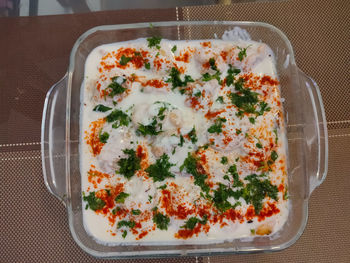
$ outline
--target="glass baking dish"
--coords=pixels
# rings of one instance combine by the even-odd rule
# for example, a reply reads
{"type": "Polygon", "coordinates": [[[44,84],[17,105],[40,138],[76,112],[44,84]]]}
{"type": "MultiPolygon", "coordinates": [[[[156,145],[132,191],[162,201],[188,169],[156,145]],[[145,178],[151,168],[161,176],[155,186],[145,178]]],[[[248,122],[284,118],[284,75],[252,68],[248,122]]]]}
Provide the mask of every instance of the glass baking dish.
{"type": "Polygon", "coordinates": [[[110,258],[139,257],[153,257],[183,255],[200,255],[276,251],[289,247],[300,237],[306,225],[308,214],[308,200],[314,189],[322,183],[327,174],[328,154],[327,128],[323,104],[318,86],[312,79],[299,70],[295,63],[294,54],[290,43],[286,36],[278,29],[271,25],[257,22],[199,21],[197,22],[162,22],[150,24],[146,23],[101,26],[90,29],[79,38],[73,47],[70,57],[70,62],[67,74],[49,90],[45,102],[42,123],[41,139],[43,172],[46,186],[50,192],[61,200],[67,208],[71,233],[78,245],[84,250],[93,256],[110,258]],[[80,115],[80,96],[82,83],[84,75],[84,64],[89,53],[96,47],[103,44],[129,40],[156,35],[166,39],[176,40],[207,39],[220,38],[226,32],[236,27],[243,29],[231,31],[231,37],[261,41],[269,45],[275,54],[278,77],[280,81],[285,120],[286,134],[288,141],[287,158],[290,207],[290,212],[286,223],[282,230],[272,236],[261,236],[248,240],[241,239],[215,244],[149,245],[117,246],[109,246],[100,244],[87,234],[83,225],[81,187],[81,176],[79,167],[80,115]]]}

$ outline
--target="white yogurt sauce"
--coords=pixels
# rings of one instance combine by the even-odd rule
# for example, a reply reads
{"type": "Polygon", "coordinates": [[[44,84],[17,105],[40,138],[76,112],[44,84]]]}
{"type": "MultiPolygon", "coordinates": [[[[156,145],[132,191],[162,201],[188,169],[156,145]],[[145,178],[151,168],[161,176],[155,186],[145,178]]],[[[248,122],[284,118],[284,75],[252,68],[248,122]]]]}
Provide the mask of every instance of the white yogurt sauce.
{"type": "Polygon", "coordinates": [[[85,66],[85,79],[82,90],[81,131],[81,160],[82,190],[86,196],[93,192],[98,201],[104,200],[104,206],[94,212],[90,203],[83,200],[83,218],[86,231],[98,241],[109,245],[151,243],[165,244],[174,243],[210,243],[267,234],[272,235],[281,229],[288,216],[288,202],[285,197],[287,189],[286,159],[280,94],[272,51],[267,45],[251,41],[232,42],[219,40],[197,41],[177,41],[161,40],[159,47],[149,47],[146,39],[97,46],[88,56],[85,66]],[[225,200],[234,207],[223,212],[218,210],[214,201],[203,198],[203,191],[186,168],[180,169],[189,153],[195,153],[203,173],[207,176],[205,183],[210,186],[209,195],[213,198],[221,183],[235,191],[241,189],[233,184],[234,180],[225,178],[230,167],[235,165],[241,182],[248,183],[244,178],[252,174],[267,174],[259,180],[267,179],[278,191],[276,200],[267,195],[263,200],[260,216],[248,216],[253,204],[241,196],[237,199],[231,196],[225,200]],[[247,113],[239,117],[239,111],[229,94],[238,92],[234,84],[229,86],[218,82],[227,79],[229,64],[242,72],[235,75],[235,83],[240,77],[245,78],[245,87],[256,93],[259,101],[254,104],[256,112],[261,111],[261,102],[265,102],[270,109],[258,114],[247,113]],[[122,151],[130,148],[136,151],[139,146],[147,156],[141,159],[141,168],[129,179],[119,173],[119,160],[129,156],[122,151]],[[144,171],[164,154],[169,157],[169,161],[172,165],[169,170],[174,176],[157,182],[144,171]],[[112,127],[113,123],[104,120],[116,108],[129,116],[128,126],[112,127]],[[186,74],[194,80],[181,87],[173,87],[169,76],[173,66],[183,71],[180,76],[182,82],[186,74]],[[135,131],[141,126],[151,125],[154,120],[163,125],[156,128],[162,131],[156,135],[143,135],[135,131]],[[168,230],[160,230],[152,219],[157,212],[169,217],[168,230]],[[124,88],[123,92],[112,97],[108,95],[110,85],[116,76],[115,82],[124,88]],[[204,223],[197,222],[193,230],[183,226],[193,216],[204,223]],[[167,210],[164,199],[169,191],[175,207],[167,210]],[[121,191],[128,194],[123,203],[116,203],[115,198],[121,191]],[[112,109],[105,112],[92,111],[99,103],[112,109]],[[205,73],[212,76],[219,72],[219,80],[203,81],[205,73]],[[116,227],[121,220],[133,222],[131,226],[116,227]],[[208,132],[214,124],[222,127],[220,132],[208,132]],[[121,54],[132,59],[121,65],[121,54]],[[105,144],[99,141],[104,133],[109,134],[105,144]],[[163,120],[159,118],[161,108],[165,108],[163,120]],[[190,134],[193,129],[197,139],[192,141],[190,134]],[[157,88],[153,80],[157,80],[163,86],[157,88]],[[206,144],[208,149],[197,149],[206,144]],[[184,95],[179,91],[187,87],[184,95]],[[202,214],[207,214],[206,223],[202,214]],[[236,218],[232,219],[232,213],[236,213],[236,218]],[[213,57],[215,64],[209,63],[213,57]],[[225,122],[220,122],[219,118],[224,118],[225,122]],[[165,189],[158,188],[167,184],[165,189]],[[232,211],[230,218],[227,211],[232,211]]]}

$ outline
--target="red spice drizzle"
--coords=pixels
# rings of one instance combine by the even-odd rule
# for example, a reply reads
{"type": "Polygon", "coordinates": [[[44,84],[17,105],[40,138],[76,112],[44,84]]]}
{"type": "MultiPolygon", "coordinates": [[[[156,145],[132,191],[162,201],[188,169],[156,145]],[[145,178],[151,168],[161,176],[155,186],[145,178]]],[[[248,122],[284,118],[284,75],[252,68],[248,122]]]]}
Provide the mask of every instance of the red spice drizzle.
{"type": "Polygon", "coordinates": [[[190,63],[189,62],[191,55],[189,51],[185,51],[187,52],[182,52],[181,51],[180,56],[176,56],[175,59],[177,61],[181,61],[186,63],[190,63]]]}
{"type": "Polygon", "coordinates": [[[205,115],[206,118],[209,119],[213,118],[222,113],[223,112],[225,112],[225,109],[223,109],[216,111],[212,112],[209,110],[205,115]]]}
{"type": "Polygon", "coordinates": [[[194,214],[194,210],[186,207],[184,203],[181,203],[181,200],[176,200],[176,198],[172,195],[170,191],[166,189],[165,188],[162,192],[161,203],[161,207],[165,209],[167,215],[172,216],[179,219],[186,219],[188,215],[194,214]]]}
{"type": "Polygon", "coordinates": [[[89,126],[90,128],[91,126],[91,131],[89,134],[86,130],[85,134],[86,134],[85,138],[86,142],[91,148],[91,150],[94,156],[99,155],[104,145],[104,143],[100,142],[99,135],[99,133],[101,129],[106,121],[105,118],[102,118],[92,122],[89,126]]]}
{"type": "Polygon", "coordinates": [[[261,84],[266,85],[270,85],[272,86],[279,85],[279,82],[275,79],[271,78],[271,76],[265,75],[261,78],[261,84]]]}
{"type": "Polygon", "coordinates": [[[168,84],[164,83],[164,81],[157,79],[153,79],[149,80],[146,82],[141,83],[143,87],[144,86],[151,86],[157,88],[161,88],[167,85],[168,84]]]}
{"type": "Polygon", "coordinates": [[[93,186],[96,189],[101,182],[103,178],[110,178],[110,175],[105,173],[100,172],[96,170],[90,169],[88,172],[88,180],[93,186]]]}

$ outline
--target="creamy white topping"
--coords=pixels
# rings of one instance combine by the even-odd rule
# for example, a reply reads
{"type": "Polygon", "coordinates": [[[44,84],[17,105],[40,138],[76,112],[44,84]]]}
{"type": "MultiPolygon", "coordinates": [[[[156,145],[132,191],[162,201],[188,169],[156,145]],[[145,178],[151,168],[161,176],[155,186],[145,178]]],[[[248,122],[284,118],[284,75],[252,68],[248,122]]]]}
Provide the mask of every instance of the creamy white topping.
{"type": "Polygon", "coordinates": [[[272,235],[281,229],[288,215],[286,160],[283,120],[279,87],[272,51],[266,44],[249,41],[232,42],[219,40],[197,41],[173,41],[150,38],[99,46],[90,53],[85,64],[85,79],[82,90],[82,112],[81,165],[84,225],[87,231],[100,242],[106,242],[110,244],[156,242],[163,244],[183,242],[217,242],[260,235],[272,235]]]}

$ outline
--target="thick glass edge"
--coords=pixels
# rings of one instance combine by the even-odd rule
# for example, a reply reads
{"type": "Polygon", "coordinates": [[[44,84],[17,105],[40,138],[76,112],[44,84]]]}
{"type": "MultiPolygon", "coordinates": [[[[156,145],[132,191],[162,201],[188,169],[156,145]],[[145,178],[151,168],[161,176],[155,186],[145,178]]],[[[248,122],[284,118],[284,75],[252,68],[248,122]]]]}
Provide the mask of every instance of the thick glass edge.
{"type": "Polygon", "coordinates": [[[286,36],[281,30],[274,26],[270,24],[262,22],[246,21],[170,21],[168,22],[163,22],[141,23],[126,24],[108,25],[104,25],[91,28],[80,36],[75,43],[72,49],[70,56],[69,66],[68,73],[72,73],[75,65],[74,61],[74,57],[77,50],[80,44],[90,35],[98,31],[116,30],[123,29],[148,28],[149,26],[155,27],[178,26],[213,25],[217,25],[248,26],[255,26],[268,28],[278,33],[288,46],[290,57],[290,63],[294,65],[295,63],[294,54],[293,49],[289,40],[286,36]]]}
{"type": "Polygon", "coordinates": [[[207,256],[223,255],[238,254],[263,253],[276,252],[281,251],[288,248],[294,244],[300,237],[303,233],[305,229],[308,219],[308,202],[306,199],[304,202],[304,208],[305,218],[297,234],[290,240],[278,246],[270,248],[263,248],[259,249],[253,248],[238,250],[234,248],[220,249],[202,249],[204,250],[196,249],[182,251],[174,249],[175,250],[169,250],[159,251],[155,250],[151,251],[139,251],[136,256],[134,252],[125,252],[121,253],[115,252],[98,252],[87,247],[78,239],[77,235],[73,226],[71,223],[73,219],[72,217],[72,213],[68,213],[69,215],[69,227],[73,238],[80,248],[89,254],[97,258],[121,259],[134,258],[163,258],[185,256],[200,256],[198,257],[207,256]]]}
{"type": "MultiPolygon", "coordinates": [[[[327,176],[328,170],[329,152],[328,131],[327,127],[327,123],[324,105],[321,92],[319,88],[318,89],[318,85],[315,91],[317,95],[317,99],[319,100],[319,105],[321,113],[321,120],[323,121],[322,130],[323,135],[325,139],[324,143],[325,155],[325,165],[322,177],[320,181],[319,182],[318,187],[323,183],[327,176]]],[[[321,138],[319,138],[319,144],[321,148],[321,142],[320,144],[321,138]]],[[[314,81],[312,78],[311,80],[314,82],[314,81]]]]}
{"type": "MultiPolygon", "coordinates": [[[[261,249],[252,248],[237,250],[234,248],[222,249],[197,249],[182,251],[177,250],[151,251],[138,252],[137,256],[133,255],[134,252],[125,252],[121,253],[115,252],[98,252],[85,246],[79,239],[72,223],[73,221],[73,216],[70,198],[70,182],[69,178],[70,172],[70,114],[70,107],[68,105],[66,116],[67,162],[66,161],[67,191],[67,209],[69,222],[69,226],[71,234],[76,243],[86,252],[91,255],[98,258],[112,258],[116,259],[120,258],[156,258],[178,256],[203,256],[216,255],[253,253],[266,252],[274,252],[283,250],[294,244],[301,236],[306,226],[308,217],[308,200],[304,200],[304,208],[305,218],[297,234],[290,240],[278,246],[270,248],[259,248],[261,249]]],[[[253,26],[269,28],[273,31],[277,32],[287,45],[290,56],[290,64],[296,66],[293,49],[289,40],[281,30],[270,24],[262,22],[244,21],[170,21],[168,22],[136,23],[132,24],[104,25],[91,28],[80,36],[75,43],[70,54],[70,60],[67,74],[68,78],[67,98],[67,105],[71,104],[71,99],[68,94],[71,94],[72,84],[72,77],[75,66],[74,59],[76,53],[81,43],[89,36],[97,31],[101,31],[125,29],[147,28],[151,25],[154,27],[179,26],[220,25],[245,26],[253,26]]]]}

